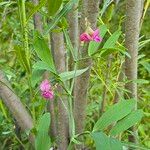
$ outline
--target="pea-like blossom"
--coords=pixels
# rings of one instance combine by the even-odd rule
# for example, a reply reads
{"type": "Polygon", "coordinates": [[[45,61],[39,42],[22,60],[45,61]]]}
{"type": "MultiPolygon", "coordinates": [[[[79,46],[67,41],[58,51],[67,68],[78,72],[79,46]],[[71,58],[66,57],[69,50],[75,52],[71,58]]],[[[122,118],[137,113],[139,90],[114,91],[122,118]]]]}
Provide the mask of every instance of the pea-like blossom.
{"type": "Polygon", "coordinates": [[[53,99],[54,95],[54,93],[50,84],[49,80],[45,79],[45,81],[44,79],[40,85],[41,95],[46,99],[53,99]]]}
{"type": "Polygon", "coordinates": [[[100,38],[100,33],[99,29],[97,29],[94,31],[90,28],[88,28],[88,30],[80,35],[80,40],[84,42],[91,42],[89,41],[101,42],[102,40],[101,36],[100,38]]]}

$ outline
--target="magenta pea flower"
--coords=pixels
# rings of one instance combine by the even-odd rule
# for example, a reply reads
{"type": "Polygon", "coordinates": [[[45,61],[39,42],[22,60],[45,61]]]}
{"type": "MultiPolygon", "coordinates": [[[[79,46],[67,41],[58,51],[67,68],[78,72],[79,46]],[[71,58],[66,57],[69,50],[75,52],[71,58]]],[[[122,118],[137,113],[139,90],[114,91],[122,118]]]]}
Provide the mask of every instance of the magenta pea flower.
{"type": "Polygon", "coordinates": [[[45,81],[44,79],[40,85],[41,95],[46,99],[53,99],[54,95],[54,91],[53,93],[52,88],[50,84],[49,80],[45,79],[45,81]]]}
{"type": "Polygon", "coordinates": [[[89,26],[87,30],[87,31],[81,34],[80,36],[80,40],[83,42],[91,42],[89,41],[101,42],[102,41],[102,37],[101,39],[99,29],[96,29],[94,32],[89,26]]]}
{"type": "Polygon", "coordinates": [[[85,32],[80,35],[80,40],[85,42],[89,42],[92,41],[92,37],[87,33],[85,32]]]}

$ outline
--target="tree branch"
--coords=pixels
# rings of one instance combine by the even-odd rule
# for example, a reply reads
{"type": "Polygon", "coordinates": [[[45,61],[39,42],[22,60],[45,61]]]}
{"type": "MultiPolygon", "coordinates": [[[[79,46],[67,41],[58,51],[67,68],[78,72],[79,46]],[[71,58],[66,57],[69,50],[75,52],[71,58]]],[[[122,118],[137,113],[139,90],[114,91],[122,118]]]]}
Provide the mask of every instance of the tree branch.
{"type": "MultiPolygon", "coordinates": [[[[25,108],[21,102],[21,101],[18,96],[16,96],[11,87],[9,83],[6,79],[2,71],[0,71],[0,96],[5,104],[8,108],[10,112],[11,112],[13,116],[16,120],[18,125],[20,126],[23,131],[29,130],[33,128],[33,123],[32,119],[30,115],[25,108]]],[[[34,144],[34,136],[31,134],[29,137],[30,142],[34,145],[33,142],[34,144]]]]}

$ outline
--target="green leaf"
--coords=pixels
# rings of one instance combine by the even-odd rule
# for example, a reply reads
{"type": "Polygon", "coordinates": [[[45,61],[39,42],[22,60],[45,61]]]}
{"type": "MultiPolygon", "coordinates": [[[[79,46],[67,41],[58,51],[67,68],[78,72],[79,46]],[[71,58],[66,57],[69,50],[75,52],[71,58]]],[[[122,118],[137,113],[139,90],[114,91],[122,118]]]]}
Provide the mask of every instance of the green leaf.
{"type": "MultiPolygon", "coordinates": [[[[92,41],[89,43],[88,50],[88,55],[90,56],[95,53],[98,49],[101,43],[102,42],[98,42],[92,41]]],[[[102,25],[101,27],[100,25],[100,35],[102,39],[107,32],[107,29],[106,25],[102,25]]]]}
{"type": "Polygon", "coordinates": [[[90,56],[94,53],[96,52],[100,45],[100,43],[98,42],[92,41],[89,43],[88,50],[88,55],[90,56]]]}
{"type": "Polygon", "coordinates": [[[107,32],[107,26],[104,24],[100,26],[100,36],[103,38],[107,32]]]}
{"type": "Polygon", "coordinates": [[[105,43],[103,47],[104,48],[110,48],[114,47],[117,41],[121,34],[121,32],[122,31],[118,30],[117,31],[113,33],[105,43]]]}
{"type": "Polygon", "coordinates": [[[30,73],[30,66],[29,66],[25,52],[22,47],[18,45],[19,46],[15,46],[15,51],[19,61],[20,61],[21,64],[28,73],[30,73]]]}
{"type": "Polygon", "coordinates": [[[45,63],[46,63],[46,66],[47,64],[49,68],[54,72],[56,72],[55,66],[54,64],[52,55],[50,50],[47,44],[43,38],[44,37],[41,37],[36,31],[34,38],[34,48],[39,58],[45,63]]]}
{"type": "Polygon", "coordinates": [[[131,80],[135,83],[140,84],[149,84],[149,80],[141,79],[135,79],[137,80],[131,80]]]}
{"type": "Polygon", "coordinates": [[[105,20],[107,20],[107,22],[110,22],[113,16],[114,12],[115,8],[114,10],[115,5],[116,4],[112,3],[108,6],[107,11],[107,13],[105,15],[105,20]]]}
{"type": "Polygon", "coordinates": [[[32,87],[36,87],[34,86],[41,80],[43,76],[42,76],[44,72],[43,70],[33,70],[32,73],[31,79],[31,83],[32,87]]]}
{"type": "Polygon", "coordinates": [[[115,48],[104,48],[102,49],[101,50],[100,55],[101,57],[105,57],[112,53],[120,51],[119,49],[115,48]]]}
{"type": "Polygon", "coordinates": [[[104,129],[114,122],[115,122],[123,118],[130,113],[135,106],[135,102],[136,104],[135,100],[123,100],[114,105],[109,108],[99,119],[94,126],[93,131],[93,132],[96,131],[102,130],[104,129]]]}
{"type": "Polygon", "coordinates": [[[36,150],[49,150],[51,146],[51,141],[49,135],[48,135],[50,123],[50,113],[46,113],[40,118],[37,128],[37,134],[35,140],[35,146],[36,150]]]}
{"type": "Polygon", "coordinates": [[[139,46],[139,50],[143,48],[146,44],[150,43],[150,39],[145,40],[138,43],[140,44],[137,46],[139,46]]]}
{"type": "Polygon", "coordinates": [[[33,66],[34,69],[37,70],[45,70],[53,72],[53,70],[48,66],[49,65],[44,62],[42,61],[37,61],[33,66]]]}
{"type": "Polygon", "coordinates": [[[113,1],[114,0],[105,0],[104,3],[103,7],[101,11],[101,17],[103,15],[107,8],[113,1]]]}
{"type": "Polygon", "coordinates": [[[122,132],[126,130],[134,125],[142,119],[143,115],[143,111],[141,110],[137,110],[135,111],[134,111],[121,120],[117,122],[117,124],[111,129],[110,133],[113,137],[114,136],[121,133],[122,132]]]}
{"type": "Polygon", "coordinates": [[[64,34],[66,41],[68,49],[72,55],[72,56],[75,61],[76,53],[75,51],[78,51],[76,50],[74,50],[73,46],[71,42],[71,40],[67,31],[68,30],[63,30],[64,32],[64,34]]]}
{"type": "Polygon", "coordinates": [[[150,63],[145,61],[143,61],[139,63],[142,64],[145,69],[150,73],[150,63]]]}
{"type": "Polygon", "coordinates": [[[62,81],[64,81],[68,80],[72,78],[74,78],[82,74],[88,70],[88,66],[87,68],[79,70],[74,71],[76,70],[72,71],[64,72],[60,74],[59,75],[62,81]]]}
{"type": "Polygon", "coordinates": [[[60,7],[62,3],[62,0],[47,0],[48,8],[48,12],[50,16],[52,16],[56,14],[60,7]]]}
{"type": "Polygon", "coordinates": [[[92,137],[95,143],[96,149],[97,150],[123,150],[123,146],[121,142],[116,139],[108,137],[107,135],[102,132],[94,132],[93,134],[92,132],[92,137]]]}
{"type": "Polygon", "coordinates": [[[6,1],[4,2],[0,2],[0,7],[4,5],[6,5],[3,7],[7,7],[11,5],[17,3],[14,1],[10,2],[9,0],[8,2],[6,1]]]}
{"type": "Polygon", "coordinates": [[[43,34],[45,35],[49,33],[49,31],[53,29],[61,19],[65,14],[66,16],[66,13],[68,13],[76,2],[78,2],[78,0],[70,0],[63,8],[52,20],[51,22],[47,28],[45,33],[43,34]]]}
{"type": "Polygon", "coordinates": [[[34,8],[30,13],[28,17],[27,18],[27,23],[31,18],[32,16],[46,4],[47,0],[40,0],[40,3],[36,6],[34,8]]]}

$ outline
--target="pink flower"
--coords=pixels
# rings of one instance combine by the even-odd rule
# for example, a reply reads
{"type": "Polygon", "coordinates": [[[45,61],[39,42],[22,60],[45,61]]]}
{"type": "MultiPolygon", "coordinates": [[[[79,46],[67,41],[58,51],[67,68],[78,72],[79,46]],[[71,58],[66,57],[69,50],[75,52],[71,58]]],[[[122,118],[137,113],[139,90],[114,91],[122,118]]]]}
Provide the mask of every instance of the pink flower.
{"type": "Polygon", "coordinates": [[[84,42],[91,42],[89,41],[101,42],[102,40],[102,39],[99,34],[99,29],[97,29],[94,31],[90,28],[88,28],[87,32],[82,33],[80,36],[80,40],[84,42]]]}
{"type": "Polygon", "coordinates": [[[98,29],[94,31],[92,35],[92,39],[96,42],[101,42],[102,40],[102,39],[99,35],[99,29],[98,29]]]}
{"type": "Polygon", "coordinates": [[[40,85],[40,88],[42,96],[47,99],[53,99],[54,95],[53,90],[52,92],[51,86],[48,80],[46,79],[43,81],[42,82],[40,85]]]}
{"type": "Polygon", "coordinates": [[[80,40],[85,42],[89,42],[93,39],[92,38],[89,34],[85,32],[86,33],[82,33],[80,36],[80,40]]]}

